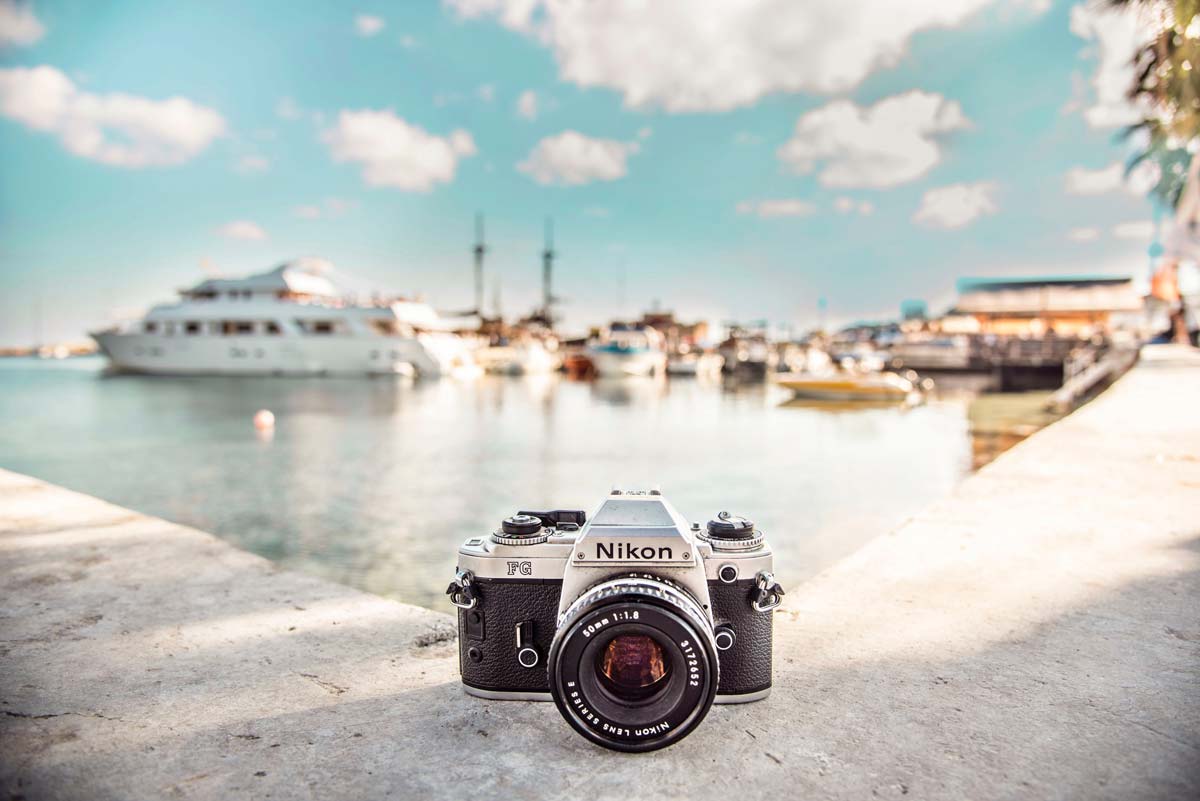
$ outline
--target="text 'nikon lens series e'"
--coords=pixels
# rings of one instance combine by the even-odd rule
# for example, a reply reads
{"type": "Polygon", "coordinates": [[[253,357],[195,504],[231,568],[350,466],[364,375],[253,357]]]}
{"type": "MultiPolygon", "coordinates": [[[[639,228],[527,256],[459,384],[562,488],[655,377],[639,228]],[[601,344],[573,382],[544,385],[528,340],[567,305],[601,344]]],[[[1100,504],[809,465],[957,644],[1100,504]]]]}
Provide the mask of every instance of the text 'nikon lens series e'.
{"type": "Polygon", "coordinates": [[[712,704],[757,701],[769,694],[772,672],[772,611],[784,593],[772,576],[772,552],[751,521],[723,512],[705,527],[687,522],[659,492],[613,491],[589,521],[582,511],[517,512],[489,536],[469,538],[459,549],[457,573],[447,592],[458,609],[461,676],[467,693],[488,699],[553,700],[567,721],[585,737],[602,746],[623,751],[651,751],[679,741],[701,722],[712,704]]]}

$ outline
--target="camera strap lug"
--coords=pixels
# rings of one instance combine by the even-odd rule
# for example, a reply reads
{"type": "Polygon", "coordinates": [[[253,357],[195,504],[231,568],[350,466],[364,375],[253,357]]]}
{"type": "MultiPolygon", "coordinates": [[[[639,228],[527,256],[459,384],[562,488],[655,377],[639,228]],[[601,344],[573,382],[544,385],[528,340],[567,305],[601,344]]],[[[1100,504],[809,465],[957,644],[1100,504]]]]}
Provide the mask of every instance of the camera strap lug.
{"type": "Polygon", "coordinates": [[[455,606],[462,609],[473,609],[477,604],[479,599],[474,584],[474,575],[469,571],[460,569],[456,571],[455,578],[448,586],[446,593],[450,598],[451,603],[455,606]]]}
{"type": "Polygon", "coordinates": [[[780,605],[782,597],[785,593],[784,589],[776,582],[772,573],[765,571],[757,573],[755,587],[752,600],[752,607],[759,612],[766,612],[780,605]]]}

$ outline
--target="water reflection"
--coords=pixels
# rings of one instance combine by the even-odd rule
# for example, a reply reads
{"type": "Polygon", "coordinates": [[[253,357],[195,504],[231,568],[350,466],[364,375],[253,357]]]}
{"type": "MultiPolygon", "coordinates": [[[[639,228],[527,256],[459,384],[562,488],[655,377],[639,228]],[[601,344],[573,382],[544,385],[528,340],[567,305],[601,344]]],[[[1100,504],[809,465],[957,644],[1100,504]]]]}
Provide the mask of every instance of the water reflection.
{"type": "Polygon", "coordinates": [[[616,406],[631,406],[635,405],[650,406],[667,394],[669,386],[666,376],[644,376],[640,377],[617,378],[611,377],[597,378],[590,382],[592,398],[600,403],[616,406]]]}
{"type": "Polygon", "coordinates": [[[972,464],[967,412],[970,395],[933,399],[922,406],[842,409],[784,402],[787,396],[765,385],[646,379],[575,382],[556,376],[453,378],[430,382],[384,379],[160,378],[101,374],[101,362],[8,362],[0,367],[0,465],[206,530],[286,565],[382,594],[439,608],[459,540],[489,532],[499,519],[520,507],[577,507],[592,510],[612,485],[660,485],[684,514],[701,521],[725,508],[754,518],[776,543],[780,578],[793,585],[947,493],[972,464]],[[276,415],[273,438],[256,435],[252,415],[264,407],[276,415]]]}
{"type": "Polygon", "coordinates": [[[857,413],[885,409],[892,409],[903,411],[916,405],[915,401],[905,400],[860,400],[856,401],[838,400],[827,400],[790,397],[779,404],[780,408],[804,409],[834,414],[843,413],[857,413]]]}

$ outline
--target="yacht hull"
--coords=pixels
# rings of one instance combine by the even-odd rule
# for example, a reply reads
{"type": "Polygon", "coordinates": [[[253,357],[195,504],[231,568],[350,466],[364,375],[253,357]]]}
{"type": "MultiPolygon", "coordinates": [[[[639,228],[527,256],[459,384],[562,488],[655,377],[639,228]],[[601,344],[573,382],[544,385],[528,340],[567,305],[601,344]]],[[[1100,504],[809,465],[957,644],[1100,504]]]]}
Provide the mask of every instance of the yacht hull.
{"type": "Polygon", "coordinates": [[[460,365],[470,363],[470,356],[457,337],[449,334],[423,334],[416,337],[377,337],[333,336],[325,337],[265,336],[164,336],[134,333],[102,332],[92,335],[115,369],[133,372],[168,375],[373,375],[415,374],[422,376],[441,375],[460,365]]]}

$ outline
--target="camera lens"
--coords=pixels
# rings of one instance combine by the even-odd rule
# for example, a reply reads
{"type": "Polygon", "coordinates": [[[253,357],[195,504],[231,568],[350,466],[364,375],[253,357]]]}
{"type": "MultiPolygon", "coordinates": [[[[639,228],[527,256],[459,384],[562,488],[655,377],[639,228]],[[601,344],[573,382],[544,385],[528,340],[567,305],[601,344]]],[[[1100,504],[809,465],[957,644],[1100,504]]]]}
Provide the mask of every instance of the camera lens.
{"type": "Polygon", "coordinates": [[[665,685],[673,664],[664,648],[653,637],[645,635],[621,635],[610,639],[598,655],[597,668],[602,678],[602,684],[607,691],[623,700],[636,703],[654,697],[665,685]]]}
{"type": "Polygon", "coordinates": [[[667,581],[647,575],[613,578],[588,590],[568,608],[552,644],[548,664],[551,693],[563,717],[578,731],[601,746],[624,751],[648,751],[663,747],[684,738],[705,716],[715,696],[718,680],[717,650],[711,623],[700,605],[687,591],[667,581]]]}

